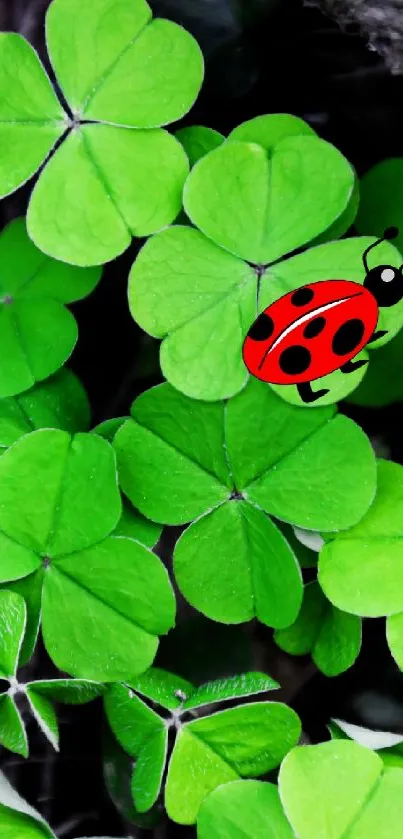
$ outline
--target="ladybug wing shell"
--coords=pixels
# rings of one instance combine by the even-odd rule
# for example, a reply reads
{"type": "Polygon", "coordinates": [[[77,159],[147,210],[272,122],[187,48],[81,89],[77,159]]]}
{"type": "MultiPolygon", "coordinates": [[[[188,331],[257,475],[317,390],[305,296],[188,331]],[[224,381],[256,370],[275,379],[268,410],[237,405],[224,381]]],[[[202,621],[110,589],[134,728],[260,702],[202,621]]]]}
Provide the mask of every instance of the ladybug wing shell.
{"type": "Polygon", "coordinates": [[[265,310],[264,315],[269,318],[273,325],[272,333],[266,341],[253,339],[253,326],[244,342],[244,361],[250,372],[261,380],[274,384],[295,384],[314,380],[332,372],[352,358],[365,346],[375,329],[378,318],[378,307],[372,294],[357,283],[341,280],[330,280],[312,284],[285,295],[265,310]]]}

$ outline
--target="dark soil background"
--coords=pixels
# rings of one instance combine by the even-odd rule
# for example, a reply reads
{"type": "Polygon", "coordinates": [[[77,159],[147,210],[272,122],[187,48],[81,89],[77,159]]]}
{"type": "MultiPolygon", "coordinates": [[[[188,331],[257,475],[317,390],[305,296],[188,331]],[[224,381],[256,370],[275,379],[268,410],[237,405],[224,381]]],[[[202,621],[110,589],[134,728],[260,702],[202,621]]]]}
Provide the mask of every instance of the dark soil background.
{"type": "MultiPolygon", "coordinates": [[[[360,173],[384,157],[403,155],[403,76],[392,75],[381,57],[367,48],[366,38],[352,27],[343,31],[317,8],[304,7],[302,0],[148,0],[155,12],[185,25],[199,40],[208,63],[205,87],[194,110],[181,124],[206,124],[225,133],[244,120],[266,112],[288,112],[303,117],[324,137],[339,147],[360,173]]],[[[326,725],[332,715],[365,725],[403,732],[403,677],[393,663],[386,646],[383,621],[366,621],[362,653],[353,669],[339,678],[326,680],[307,659],[292,659],[275,648],[268,629],[255,625],[230,629],[206,621],[180,602],[178,627],[161,645],[158,662],[197,682],[251,668],[265,670],[282,683],[281,696],[301,714],[307,739],[314,742],[327,737],[326,725]]],[[[25,761],[0,748],[0,766],[22,794],[49,819],[58,836],[70,839],[80,836],[147,836],[163,839],[194,837],[195,831],[167,824],[164,817],[151,833],[144,833],[128,820],[128,766],[105,735],[100,701],[83,708],[60,708],[61,752],[57,757],[30,723],[31,760],[25,761]],[[102,741],[106,748],[106,773],[118,810],[109,798],[103,776],[102,741]]],[[[127,414],[132,400],[139,392],[160,380],[157,347],[131,320],[126,301],[127,273],[139,247],[138,241],[124,256],[107,266],[100,285],[90,297],[74,306],[81,337],[70,364],[86,386],[92,404],[94,424],[108,417],[127,414]]],[[[35,44],[44,59],[44,16],[49,0],[0,0],[0,29],[19,31],[35,44]]],[[[383,444],[393,459],[403,463],[402,427],[403,404],[380,410],[342,408],[383,444]]],[[[0,204],[0,225],[25,212],[30,185],[0,204]]],[[[54,670],[41,648],[28,666],[30,677],[43,677],[54,670]]],[[[175,534],[165,532],[160,544],[161,554],[168,562],[175,534]]]]}

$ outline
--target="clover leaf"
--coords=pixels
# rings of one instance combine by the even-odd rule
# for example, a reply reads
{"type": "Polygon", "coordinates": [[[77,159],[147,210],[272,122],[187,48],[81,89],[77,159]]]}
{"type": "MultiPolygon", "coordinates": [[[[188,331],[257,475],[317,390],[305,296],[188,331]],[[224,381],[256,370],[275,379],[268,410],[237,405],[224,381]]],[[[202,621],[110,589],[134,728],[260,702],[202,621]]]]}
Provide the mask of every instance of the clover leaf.
{"type": "MultiPolygon", "coordinates": [[[[174,226],[152,237],[141,250],[132,268],[129,284],[129,303],[133,317],[150,334],[163,340],[160,357],[163,373],[169,382],[189,396],[211,401],[231,396],[241,390],[248,377],[242,358],[241,347],[247,331],[259,312],[283,294],[308,282],[338,278],[363,282],[365,274],[362,258],[363,250],[374,240],[357,238],[320,245],[290,259],[282,259],[291,251],[306,245],[330,227],[346,210],[354,188],[355,176],[348,163],[334,147],[314,136],[298,135],[284,138],[268,151],[255,143],[228,141],[197,162],[185,183],[184,207],[194,226],[174,226]]],[[[366,371],[362,368],[348,376],[337,371],[322,379],[330,393],[322,399],[322,404],[329,404],[343,397],[357,386],[366,371]]],[[[381,313],[379,324],[388,334],[376,342],[376,347],[390,339],[403,324],[403,307],[402,303],[381,313]]],[[[385,242],[372,260],[399,265],[402,259],[394,247],[385,242]]],[[[283,398],[302,405],[296,387],[280,387],[283,398]]]]}
{"type": "Polygon", "coordinates": [[[86,703],[101,695],[104,690],[104,686],[94,681],[82,680],[58,679],[31,681],[27,683],[20,683],[17,671],[20,663],[20,653],[26,626],[26,608],[23,598],[11,591],[0,591],[0,634],[2,645],[0,655],[0,743],[10,750],[27,757],[28,753],[28,745],[25,724],[20,714],[17,703],[20,696],[24,696],[28,701],[30,709],[40,728],[54,748],[58,751],[58,726],[56,714],[51,700],[67,703],[78,704],[86,703]]]}
{"type": "Polygon", "coordinates": [[[58,667],[77,676],[105,681],[125,678],[147,668],[154,658],[158,644],[158,635],[167,632],[174,622],[175,606],[174,597],[167,573],[159,559],[134,539],[111,535],[122,515],[113,450],[109,443],[94,434],[77,434],[73,437],[61,430],[42,430],[26,435],[6,451],[0,459],[0,537],[1,579],[6,582],[30,577],[30,587],[42,589],[42,629],[46,648],[58,667]]]}
{"type": "Polygon", "coordinates": [[[7,448],[27,433],[42,428],[59,428],[73,433],[87,430],[90,423],[90,408],[87,395],[81,383],[71,370],[64,368],[49,379],[39,383],[29,390],[16,396],[0,399],[0,451],[7,448]]]}
{"type": "Polygon", "coordinates": [[[206,798],[201,806],[197,820],[197,833],[198,839],[293,839],[294,834],[284,814],[281,804],[277,787],[273,784],[250,780],[236,781],[222,785],[215,790],[206,798]]]}
{"type": "Polygon", "coordinates": [[[133,236],[146,236],[172,222],[180,211],[182,187],[188,170],[187,159],[179,142],[160,127],[180,118],[189,110],[198,93],[203,78],[203,59],[196,41],[178,25],[163,19],[153,20],[149,4],[140,0],[53,0],[46,15],[46,37],[49,55],[57,80],[67,104],[67,113],[59,102],[36,53],[24,38],[14,33],[1,33],[0,40],[0,195],[7,195],[31,178],[49,155],[53,154],[40,175],[29,204],[27,222],[30,236],[40,249],[56,258],[79,265],[95,265],[111,260],[127,248],[133,236]]]}
{"type": "Polygon", "coordinates": [[[369,617],[378,617],[396,614],[403,611],[403,583],[401,562],[403,541],[403,467],[393,462],[378,460],[377,493],[372,504],[360,522],[349,529],[330,535],[320,552],[319,565],[319,582],[324,592],[331,602],[340,609],[358,615],[369,617]]]}
{"type": "Polygon", "coordinates": [[[400,768],[385,767],[380,757],[368,749],[353,742],[336,740],[319,745],[298,747],[288,754],[280,768],[279,785],[280,795],[284,810],[296,835],[301,839],[341,839],[348,835],[349,839],[365,839],[370,836],[375,836],[379,839],[388,839],[392,835],[399,836],[403,811],[402,807],[403,773],[400,768]]]}
{"type": "Polygon", "coordinates": [[[301,572],[294,554],[283,535],[267,514],[302,527],[332,531],[358,521],[371,503],[375,490],[376,463],[370,444],[363,433],[351,420],[339,415],[330,407],[303,412],[283,401],[261,382],[252,379],[243,392],[225,404],[195,402],[166,384],[150,389],[132,404],[132,417],[118,431],[114,439],[121,488],[143,515],[162,524],[183,524],[196,519],[180,538],[174,551],[174,571],[180,590],[192,605],[213,620],[231,623],[247,621],[256,616],[264,623],[279,628],[287,627],[296,619],[302,600],[301,572]]]}
{"type": "Polygon", "coordinates": [[[301,729],[298,717],[291,709],[279,702],[257,702],[220,711],[201,717],[197,717],[197,709],[211,704],[275,689],[279,687],[271,678],[259,673],[253,673],[209,683],[196,689],[189,683],[169,673],[154,668],[137,680],[127,684],[110,686],[104,698],[106,714],[111,728],[120,744],[135,760],[132,782],[132,792],[135,805],[140,812],[150,808],[159,796],[167,755],[168,732],[172,727],[176,732],[175,743],[169,761],[165,789],[165,804],[169,817],[182,824],[191,824],[195,822],[200,805],[206,796],[219,785],[246,775],[255,776],[263,774],[276,767],[287,752],[298,741],[301,729]],[[159,704],[171,714],[166,720],[141,700],[137,692],[159,704]]]}
{"type": "Polygon", "coordinates": [[[81,299],[93,290],[100,278],[101,273],[98,268],[85,269],[66,265],[51,259],[38,250],[28,237],[24,218],[18,218],[9,224],[0,236],[0,398],[14,395],[27,390],[59,369],[71,354],[78,336],[77,325],[73,316],[63,304],[81,299]]]}
{"type": "Polygon", "coordinates": [[[359,653],[361,645],[361,621],[357,616],[348,614],[332,606],[323,594],[317,582],[313,581],[305,586],[303,604],[296,620],[292,626],[275,632],[274,640],[281,649],[293,655],[305,655],[311,652],[314,663],[326,676],[330,677],[338,675],[352,666],[359,653]]]}

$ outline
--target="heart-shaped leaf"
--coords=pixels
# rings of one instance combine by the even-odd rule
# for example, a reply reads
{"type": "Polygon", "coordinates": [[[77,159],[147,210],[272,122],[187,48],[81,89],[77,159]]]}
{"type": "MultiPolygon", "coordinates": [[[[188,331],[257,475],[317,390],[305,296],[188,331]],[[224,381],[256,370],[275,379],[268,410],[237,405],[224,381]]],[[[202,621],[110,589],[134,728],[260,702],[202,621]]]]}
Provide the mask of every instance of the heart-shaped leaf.
{"type": "Polygon", "coordinates": [[[280,770],[279,785],[281,800],[286,814],[297,836],[301,839],[341,839],[347,835],[352,839],[368,839],[371,835],[381,839],[388,839],[392,835],[398,835],[403,814],[403,773],[400,769],[385,767],[379,756],[368,749],[349,741],[336,740],[329,743],[295,749],[286,757],[280,770]]]}
{"type": "Polygon", "coordinates": [[[59,259],[79,265],[95,265],[113,259],[129,245],[132,235],[145,236],[171,223],[180,212],[182,188],[188,171],[188,161],[180,143],[159,127],[182,117],[194,102],[203,79],[203,59],[195,40],[180,26],[165,20],[152,20],[151,10],[145,0],[53,0],[46,15],[46,37],[50,60],[72,116],[68,117],[59,104],[44,70],[33,50],[23,38],[13,33],[2,33],[0,43],[0,91],[4,90],[4,103],[0,109],[0,144],[8,147],[0,172],[0,194],[8,194],[32,176],[64,133],[63,141],[39,177],[28,208],[28,228],[33,241],[45,252],[59,259]],[[18,78],[9,69],[15,66],[24,66],[18,78]]]}
{"type": "Polygon", "coordinates": [[[0,397],[7,397],[27,390],[56,371],[69,357],[77,339],[77,327],[74,316],[62,305],[82,298],[91,292],[101,277],[98,268],[82,269],[56,262],[38,250],[27,235],[25,219],[19,218],[9,224],[0,236],[0,358],[0,397]]]}
{"type": "Polygon", "coordinates": [[[293,839],[293,832],[283,812],[277,788],[274,784],[248,780],[249,781],[237,781],[220,786],[206,798],[200,809],[197,820],[197,833],[198,839],[293,839]]]}
{"type": "Polygon", "coordinates": [[[361,645],[361,621],[357,616],[348,614],[332,606],[323,594],[316,581],[306,585],[304,591],[304,600],[298,616],[293,625],[285,629],[276,631],[274,638],[278,646],[285,651],[293,655],[304,655],[311,653],[313,660],[317,666],[326,676],[330,677],[338,675],[352,666],[359,653],[361,645]]]}
{"type": "Polygon", "coordinates": [[[158,644],[157,635],[166,632],[174,622],[174,597],[167,573],[157,557],[136,541],[122,537],[108,537],[120,518],[121,508],[113,451],[110,445],[98,435],[79,434],[72,438],[65,431],[43,430],[25,436],[4,454],[0,462],[0,548],[2,552],[2,577],[4,581],[22,578],[36,570],[41,571],[43,586],[42,600],[44,641],[50,655],[61,669],[86,678],[111,681],[141,672],[152,663],[158,644]]]}

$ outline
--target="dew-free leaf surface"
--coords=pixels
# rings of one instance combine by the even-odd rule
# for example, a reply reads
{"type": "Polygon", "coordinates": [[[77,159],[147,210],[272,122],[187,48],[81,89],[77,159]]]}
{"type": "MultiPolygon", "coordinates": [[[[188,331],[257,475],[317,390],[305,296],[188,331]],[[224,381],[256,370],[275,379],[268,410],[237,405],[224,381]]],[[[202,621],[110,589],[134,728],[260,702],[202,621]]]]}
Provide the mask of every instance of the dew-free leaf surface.
{"type": "Polygon", "coordinates": [[[99,268],[79,268],[61,263],[44,255],[33,243],[27,234],[25,218],[18,218],[7,225],[0,237],[0,399],[26,391],[58,370],[71,354],[78,336],[77,325],[73,316],[63,304],[83,298],[93,290],[100,278],[101,273],[99,268]]]}
{"type": "Polygon", "coordinates": [[[332,406],[301,412],[299,408],[287,404],[262,383],[252,380],[239,395],[225,404],[194,402],[166,384],[156,387],[139,397],[132,406],[132,418],[121,427],[114,438],[120,482],[125,493],[142,514],[163,524],[183,524],[196,519],[177,542],[174,554],[174,571],[180,590],[193,606],[213,620],[231,623],[248,621],[255,616],[270,626],[283,628],[293,623],[299,611],[302,599],[302,581],[299,563],[285,537],[267,514],[301,527],[333,531],[358,521],[372,502],[375,490],[376,466],[373,452],[365,435],[352,421],[335,413],[332,406]]]}
{"type": "Polygon", "coordinates": [[[0,461],[0,541],[2,582],[17,580],[30,575],[36,587],[35,571],[42,576],[42,625],[45,644],[50,655],[60,669],[79,677],[108,681],[131,676],[146,669],[152,662],[158,646],[158,635],[167,632],[174,622],[175,602],[167,572],[158,558],[137,541],[123,537],[109,536],[120,520],[121,508],[113,449],[108,442],[94,434],[77,434],[73,437],[61,430],[42,430],[26,435],[5,452],[0,461]]]}
{"type": "Polygon", "coordinates": [[[68,368],[64,368],[49,379],[39,383],[29,390],[16,396],[0,399],[0,451],[7,448],[27,433],[42,428],[59,428],[73,433],[87,430],[90,422],[90,407],[86,393],[79,379],[68,368]]]}
{"type": "Polygon", "coordinates": [[[403,771],[399,768],[385,767],[380,757],[366,748],[345,740],[335,740],[329,743],[295,748],[285,759],[280,770],[279,787],[282,804],[292,827],[299,839],[343,839],[347,836],[351,839],[366,839],[370,836],[385,839],[399,832],[403,813],[403,771]]]}
{"type": "Polygon", "coordinates": [[[330,677],[338,675],[352,666],[359,653],[361,645],[361,621],[357,616],[348,614],[339,610],[328,601],[316,581],[306,585],[304,591],[304,597],[301,609],[296,620],[292,626],[275,632],[274,639],[278,646],[284,651],[293,655],[305,655],[311,653],[314,663],[326,676],[330,677]]]}
{"type": "Polygon", "coordinates": [[[0,145],[2,162],[0,170],[0,195],[9,194],[30,178],[39,168],[60,138],[62,142],[42,171],[33,192],[28,210],[28,227],[30,235],[40,249],[56,258],[78,265],[96,265],[111,260],[126,249],[133,235],[145,236],[170,224],[180,212],[182,188],[189,168],[187,157],[180,143],[160,127],[181,118],[191,107],[199,91],[203,76],[203,58],[196,41],[181,27],[170,21],[152,18],[151,10],[145,0],[53,0],[46,14],[46,38],[50,61],[72,117],[60,105],[37,55],[25,39],[13,32],[0,35],[0,145]]]}
{"type": "Polygon", "coordinates": [[[277,788],[274,784],[250,780],[233,782],[222,785],[212,792],[205,800],[200,809],[197,820],[197,833],[198,839],[294,839],[292,829],[283,812],[277,788]]]}

